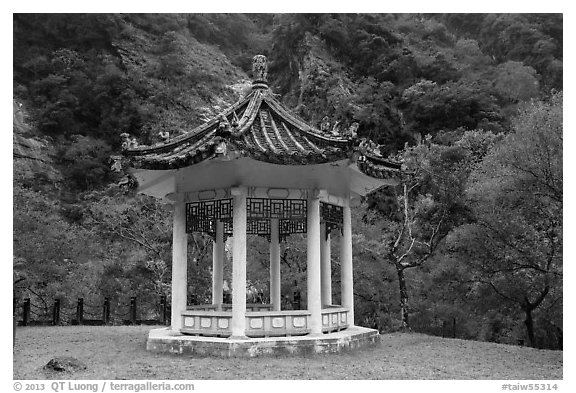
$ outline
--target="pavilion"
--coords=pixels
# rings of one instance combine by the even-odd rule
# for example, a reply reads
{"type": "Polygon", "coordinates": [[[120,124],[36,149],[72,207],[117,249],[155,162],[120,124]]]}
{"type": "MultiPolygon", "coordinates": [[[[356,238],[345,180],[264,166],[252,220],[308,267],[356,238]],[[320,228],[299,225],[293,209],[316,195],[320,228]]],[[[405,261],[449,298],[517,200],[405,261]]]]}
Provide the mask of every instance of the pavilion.
{"type": "Polygon", "coordinates": [[[151,330],[147,349],[183,353],[215,353],[229,356],[273,353],[278,350],[295,352],[298,347],[317,352],[338,350],[375,341],[379,332],[354,325],[354,311],[351,206],[358,203],[361,197],[383,186],[396,184],[401,165],[385,160],[372,142],[356,137],[356,122],[346,129],[332,128],[324,121],[318,129],[289,112],[273,95],[268,87],[266,57],[259,55],[254,57],[252,86],[250,92],[215,118],[184,134],[172,138],[161,132],[164,141],[151,146],[139,146],[126,134],[122,159],[138,185],[137,192],[169,200],[174,204],[172,279],[171,328],[151,330]],[[280,246],[283,239],[295,233],[305,233],[307,246],[307,310],[281,310],[280,246]],[[212,305],[199,306],[187,305],[187,234],[193,232],[208,233],[213,239],[212,305]],[[270,244],[270,305],[246,304],[246,237],[250,234],[266,236],[270,244]],[[331,273],[331,235],[340,235],[341,304],[333,304],[331,273]],[[223,304],[224,243],[228,237],[232,237],[232,304],[223,304]]]}

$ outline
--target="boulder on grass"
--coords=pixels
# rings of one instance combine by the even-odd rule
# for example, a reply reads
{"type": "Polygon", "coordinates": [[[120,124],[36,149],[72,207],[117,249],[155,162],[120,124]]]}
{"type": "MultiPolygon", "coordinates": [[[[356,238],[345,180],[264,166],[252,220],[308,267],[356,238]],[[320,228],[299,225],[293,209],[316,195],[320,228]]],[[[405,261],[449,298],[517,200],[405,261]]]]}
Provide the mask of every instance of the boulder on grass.
{"type": "Polygon", "coordinates": [[[52,359],[44,366],[44,370],[59,372],[73,372],[87,369],[86,365],[77,359],[72,357],[57,357],[52,359]]]}

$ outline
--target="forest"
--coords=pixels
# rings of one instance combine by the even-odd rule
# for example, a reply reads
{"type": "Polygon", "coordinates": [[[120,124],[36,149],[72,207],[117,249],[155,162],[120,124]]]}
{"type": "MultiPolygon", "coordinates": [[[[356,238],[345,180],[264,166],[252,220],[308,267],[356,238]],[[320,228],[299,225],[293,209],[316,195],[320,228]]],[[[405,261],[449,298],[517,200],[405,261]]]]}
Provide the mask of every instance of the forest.
{"type": "MultiPolygon", "coordinates": [[[[79,297],[96,304],[107,298],[118,308],[134,296],[152,305],[160,295],[170,295],[172,220],[170,204],[122,188],[123,175],[112,170],[110,157],[121,152],[121,134],[128,133],[144,144],[159,142],[161,130],[176,136],[189,131],[239,99],[249,86],[252,56],[260,53],[269,57],[269,87],[294,113],[317,127],[325,116],[333,123],[359,122],[358,134],[379,144],[381,154],[401,163],[409,175],[396,187],[388,187],[371,194],[353,212],[355,323],[385,332],[404,330],[459,338],[554,349],[563,349],[563,160],[563,14],[13,14],[13,275],[15,304],[27,297],[48,315],[54,298],[71,308],[79,297]]],[[[190,233],[188,252],[189,304],[210,303],[212,238],[190,233]]],[[[306,295],[305,237],[293,234],[282,246],[282,296],[306,295]]],[[[266,239],[250,238],[248,279],[265,294],[269,270],[266,239]]],[[[339,297],[338,252],[333,252],[334,290],[339,297]]],[[[141,306],[140,313],[157,314],[157,306],[141,306]]]]}

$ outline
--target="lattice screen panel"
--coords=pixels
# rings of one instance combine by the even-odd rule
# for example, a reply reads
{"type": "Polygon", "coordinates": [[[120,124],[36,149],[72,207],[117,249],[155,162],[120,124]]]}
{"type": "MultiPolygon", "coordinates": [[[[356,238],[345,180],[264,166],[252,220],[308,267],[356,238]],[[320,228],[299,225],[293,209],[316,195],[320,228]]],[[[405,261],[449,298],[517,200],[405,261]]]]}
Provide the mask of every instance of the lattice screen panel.
{"type": "Polygon", "coordinates": [[[233,208],[232,199],[221,199],[217,200],[212,200],[186,203],[186,233],[199,232],[207,233],[214,238],[216,231],[216,220],[221,220],[224,224],[224,231],[225,237],[230,236],[232,232],[232,214],[233,208]]]}
{"type": "Polygon", "coordinates": [[[291,234],[300,233],[307,233],[307,223],[305,217],[304,219],[294,220],[279,220],[280,237],[287,236],[291,234]]]}
{"type": "Polygon", "coordinates": [[[278,199],[256,198],[247,198],[247,215],[249,219],[270,219],[274,218],[281,219],[292,219],[290,220],[306,218],[307,204],[307,200],[293,199],[278,199]]]}
{"type": "Polygon", "coordinates": [[[327,234],[331,233],[335,229],[339,229],[341,232],[343,225],[343,207],[327,203],[321,202],[320,207],[321,220],[323,220],[326,224],[326,232],[327,234]]]}
{"type": "MultiPolygon", "coordinates": [[[[307,205],[306,200],[290,199],[247,198],[247,234],[254,234],[267,237],[270,241],[270,219],[279,219],[279,233],[281,241],[291,234],[300,233],[306,233],[307,229],[306,221],[307,205]]],[[[208,200],[207,201],[191,202],[186,204],[186,233],[199,232],[207,233],[215,239],[216,227],[216,220],[222,221],[224,225],[224,239],[233,235],[233,203],[232,199],[208,200]]]]}
{"type": "Polygon", "coordinates": [[[247,223],[247,234],[268,235],[272,232],[271,231],[270,220],[265,219],[259,220],[249,219],[247,223]]]}

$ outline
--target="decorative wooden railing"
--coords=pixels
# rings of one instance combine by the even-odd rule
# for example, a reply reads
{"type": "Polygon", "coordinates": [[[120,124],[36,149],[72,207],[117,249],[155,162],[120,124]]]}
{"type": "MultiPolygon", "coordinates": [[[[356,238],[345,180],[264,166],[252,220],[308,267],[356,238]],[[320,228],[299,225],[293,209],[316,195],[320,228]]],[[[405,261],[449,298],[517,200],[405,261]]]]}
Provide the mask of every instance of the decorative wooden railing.
{"type": "MultiPolygon", "coordinates": [[[[266,309],[265,305],[247,305],[246,320],[246,337],[274,337],[304,335],[310,333],[311,314],[308,310],[258,311],[253,309],[266,309]]],[[[231,336],[231,324],[232,314],[230,305],[223,305],[219,311],[217,306],[207,305],[205,306],[192,306],[182,313],[184,320],[184,327],[180,330],[184,334],[227,337],[231,336]]],[[[329,306],[322,310],[322,331],[326,333],[343,330],[348,327],[348,309],[340,306],[329,306]]]]}

